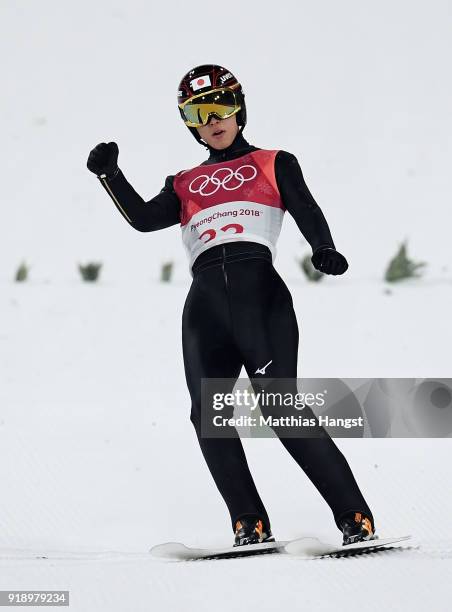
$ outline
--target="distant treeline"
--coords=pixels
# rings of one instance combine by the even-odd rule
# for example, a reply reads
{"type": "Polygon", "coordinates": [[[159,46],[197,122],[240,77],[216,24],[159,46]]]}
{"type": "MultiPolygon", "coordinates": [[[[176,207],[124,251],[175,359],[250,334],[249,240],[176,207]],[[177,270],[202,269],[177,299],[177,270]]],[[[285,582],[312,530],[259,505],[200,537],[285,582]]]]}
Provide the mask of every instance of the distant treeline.
{"type": "MultiPolygon", "coordinates": [[[[397,251],[386,266],[383,275],[383,280],[389,283],[395,283],[410,278],[418,278],[422,276],[422,270],[427,264],[424,262],[416,262],[410,259],[407,253],[407,241],[402,242],[397,251]]],[[[327,275],[314,268],[311,259],[311,254],[307,254],[300,258],[296,258],[302,272],[307,280],[311,282],[319,282],[323,277],[327,275]]],[[[98,262],[89,262],[85,264],[78,263],[78,270],[82,281],[94,283],[99,280],[102,267],[102,263],[98,262]]],[[[162,263],[160,273],[160,282],[171,282],[174,268],[173,261],[162,263]]],[[[25,282],[29,277],[30,266],[24,261],[22,261],[15,272],[14,280],[17,282],[25,282]]]]}

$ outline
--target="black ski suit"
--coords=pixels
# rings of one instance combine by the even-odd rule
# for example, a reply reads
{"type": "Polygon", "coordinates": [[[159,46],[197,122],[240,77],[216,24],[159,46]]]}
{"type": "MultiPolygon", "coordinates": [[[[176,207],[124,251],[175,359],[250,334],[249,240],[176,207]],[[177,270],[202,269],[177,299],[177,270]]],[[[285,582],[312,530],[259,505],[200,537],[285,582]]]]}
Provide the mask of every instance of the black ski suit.
{"type": "MultiPolygon", "coordinates": [[[[240,438],[236,435],[228,438],[210,438],[201,436],[201,378],[229,378],[232,382],[221,392],[231,392],[243,365],[250,379],[255,376],[256,369],[272,360],[271,378],[296,379],[299,333],[290,291],[274,267],[270,250],[262,244],[245,241],[235,241],[213,246],[200,254],[192,266],[193,279],[184,306],[182,321],[183,353],[187,385],[191,396],[191,417],[202,452],[216,484],[228,508],[233,528],[237,520],[248,515],[259,516],[270,529],[270,520],[251,476],[240,438]]],[[[344,456],[323,428],[317,427],[311,437],[286,436],[275,430],[284,446],[304,471],[331,508],[337,527],[341,518],[350,512],[363,512],[373,521],[372,513],[359,489],[351,470],[344,456]]],[[[328,226],[321,210],[307,188],[297,159],[290,153],[279,151],[275,159],[275,175],[284,206],[294,218],[300,230],[314,251],[323,246],[335,247],[328,226]]],[[[180,201],[173,188],[173,176],[167,177],[165,185],[159,194],[147,202],[138,195],[120,170],[111,178],[100,178],[101,182],[126,220],[138,231],[154,231],[180,223],[180,201]]],[[[230,147],[221,151],[210,149],[210,157],[203,165],[236,159],[258,149],[249,145],[240,132],[230,147]]]]}

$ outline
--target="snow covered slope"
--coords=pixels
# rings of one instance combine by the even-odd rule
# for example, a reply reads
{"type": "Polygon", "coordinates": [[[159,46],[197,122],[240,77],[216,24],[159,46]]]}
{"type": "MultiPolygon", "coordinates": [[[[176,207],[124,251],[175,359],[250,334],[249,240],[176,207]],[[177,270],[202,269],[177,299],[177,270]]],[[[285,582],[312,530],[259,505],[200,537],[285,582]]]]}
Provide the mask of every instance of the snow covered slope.
{"type": "MultiPolygon", "coordinates": [[[[444,527],[452,511],[449,468],[450,439],[337,439],[373,509],[381,536],[412,533],[422,545],[419,551],[384,553],[353,560],[305,561],[273,557],[190,564],[167,564],[150,559],[146,553],[153,544],[176,539],[195,545],[226,545],[231,542],[230,521],[203,462],[189,418],[190,400],[186,389],[180,347],[180,317],[187,287],[154,283],[88,285],[77,283],[2,285],[0,431],[2,495],[0,499],[0,588],[70,588],[74,610],[133,610],[227,609],[238,597],[245,610],[315,604],[316,609],[355,609],[376,609],[423,610],[434,600],[436,610],[444,610],[452,561],[452,541],[444,527]],[[365,590],[369,580],[372,596],[365,590]]],[[[403,310],[411,300],[413,288],[399,289],[391,296],[356,285],[312,286],[291,286],[301,327],[310,330],[302,336],[300,356],[306,376],[406,375],[423,370],[440,371],[447,355],[436,356],[435,345],[447,313],[439,307],[437,319],[417,330],[416,340],[433,355],[429,361],[420,357],[408,339],[423,313],[420,299],[399,322],[384,312],[390,299],[394,310],[403,310]],[[321,367],[316,330],[330,313],[329,295],[344,318],[343,328],[354,330],[349,343],[333,325],[326,367],[321,367]],[[361,300],[364,314],[370,306],[364,297],[370,293],[381,316],[377,334],[373,317],[362,316],[355,327],[356,313],[347,303],[361,300]]],[[[272,519],[275,536],[287,538],[314,534],[335,542],[340,536],[322,499],[276,439],[244,440],[253,472],[272,519]]],[[[427,295],[427,288],[416,290],[416,295],[427,295]]]]}

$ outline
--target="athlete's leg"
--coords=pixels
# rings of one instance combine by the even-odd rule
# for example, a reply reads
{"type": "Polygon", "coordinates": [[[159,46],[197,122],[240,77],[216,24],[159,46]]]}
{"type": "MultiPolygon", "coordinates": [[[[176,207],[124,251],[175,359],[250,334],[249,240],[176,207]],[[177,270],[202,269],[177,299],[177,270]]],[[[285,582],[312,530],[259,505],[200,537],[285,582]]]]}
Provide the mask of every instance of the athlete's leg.
{"type": "Polygon", "coordinates": [[[191,417],[203,455],[217,487],[228,507],[233,528],[237,520],[245,515],[258,515],[270,529],[270,522],[251,475],[240,438],[234,428],[228,428],[228,434],[235,437],[221,438],[203,437],[201,429],[202,420],[201,407],[201,378],[227,378],[232,380],[225,388],[216,388],[216,392],[231,393],[242,368],[241,355],[234,344],[232,336],[230,313],[221,266],[217,266],[202,271],[195,275],[184,306],[182,331],[184,363],[187,383],[192,402],[191,417]]]}
{"type": "MultiPolygon", "coordinates": [[[[276,379],[273,384],[270,379],[287,378],[296,379],[299,332],[290,291],[271,263],[260,259],[228,264],[227,268],[229,281],[235,338],[241,351],[248,376],[253,379],[256,393],[261,390],[259,380],[263,378],[263,386],[266,392],[273,391],[297,393],[296,383],[280,386],[276,379]],[[263,374],[256,373],[256,369],[261,369],[270,362],[263,374]]],[[[373,520],[370,510],[361,493],[346,459],[323,427],[319,426],[308,430],[299,430],[299,438],[291,427],[290,437],[285,437],[282,430],[274,429],[284,446],[305,472],[332,510],[336,524],[343,515],[352,510],[365,513],[373,520]]],[[[261,407],[264,416],[272,415],[278,417],[291,414],[299,417],[301,412],[280,406],[275,409],[261,407]]],[[[302,412],[304,417],[315,416],[307,406],[302,412]]]]}

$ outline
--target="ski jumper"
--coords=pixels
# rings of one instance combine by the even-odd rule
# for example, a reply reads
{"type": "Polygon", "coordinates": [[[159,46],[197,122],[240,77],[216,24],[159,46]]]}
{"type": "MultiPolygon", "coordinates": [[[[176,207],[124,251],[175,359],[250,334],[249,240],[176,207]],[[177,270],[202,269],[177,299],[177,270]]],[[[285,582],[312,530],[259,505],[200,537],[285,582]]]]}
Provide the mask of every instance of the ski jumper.
{"type": "MultiPolygon", "coordinates": [[[[226,438],[208,438],[201,435],[201,378],[230,378],[229,387],[218,391],[231,393],[243,365],[250,379],[255,378],[256,370],[271,361],[261,379],[297,379],[299,331],[290,291],[273,265],[276,253],[276,244],[285,211],[289,211],[314,251],[321,246],[334,246],[326,220],[307,187],[296,158],[286,151],[266,151],[249,145],[240,133],[230,147],[221,151],[212,150],[209,159],[200,166],[168,177],[161,192],[147,203],[133,190],[120,170],[114,178],[100,180],[123,216],[139,231],[151,231],[179,223],[192,277],[182,316],[182,343],[186,380],[191,399],[191,418],[202,453],[218,489],[228,508],[233,530],[237,520],[248,515],[259,516],[270,529],[269,517],[252,478],[239,434],[226,438]]],[[[373,522],[373,517],[344,456],[324,428],[313,428],[312,437],[296,437],[274,429],[281,442],[306,474],[330,507],[337,526],[344,515],[352,511],[365,513],[373,522]]],[[[281,409],[261,406],[263,416],[281,416],[281,409]]]]}

